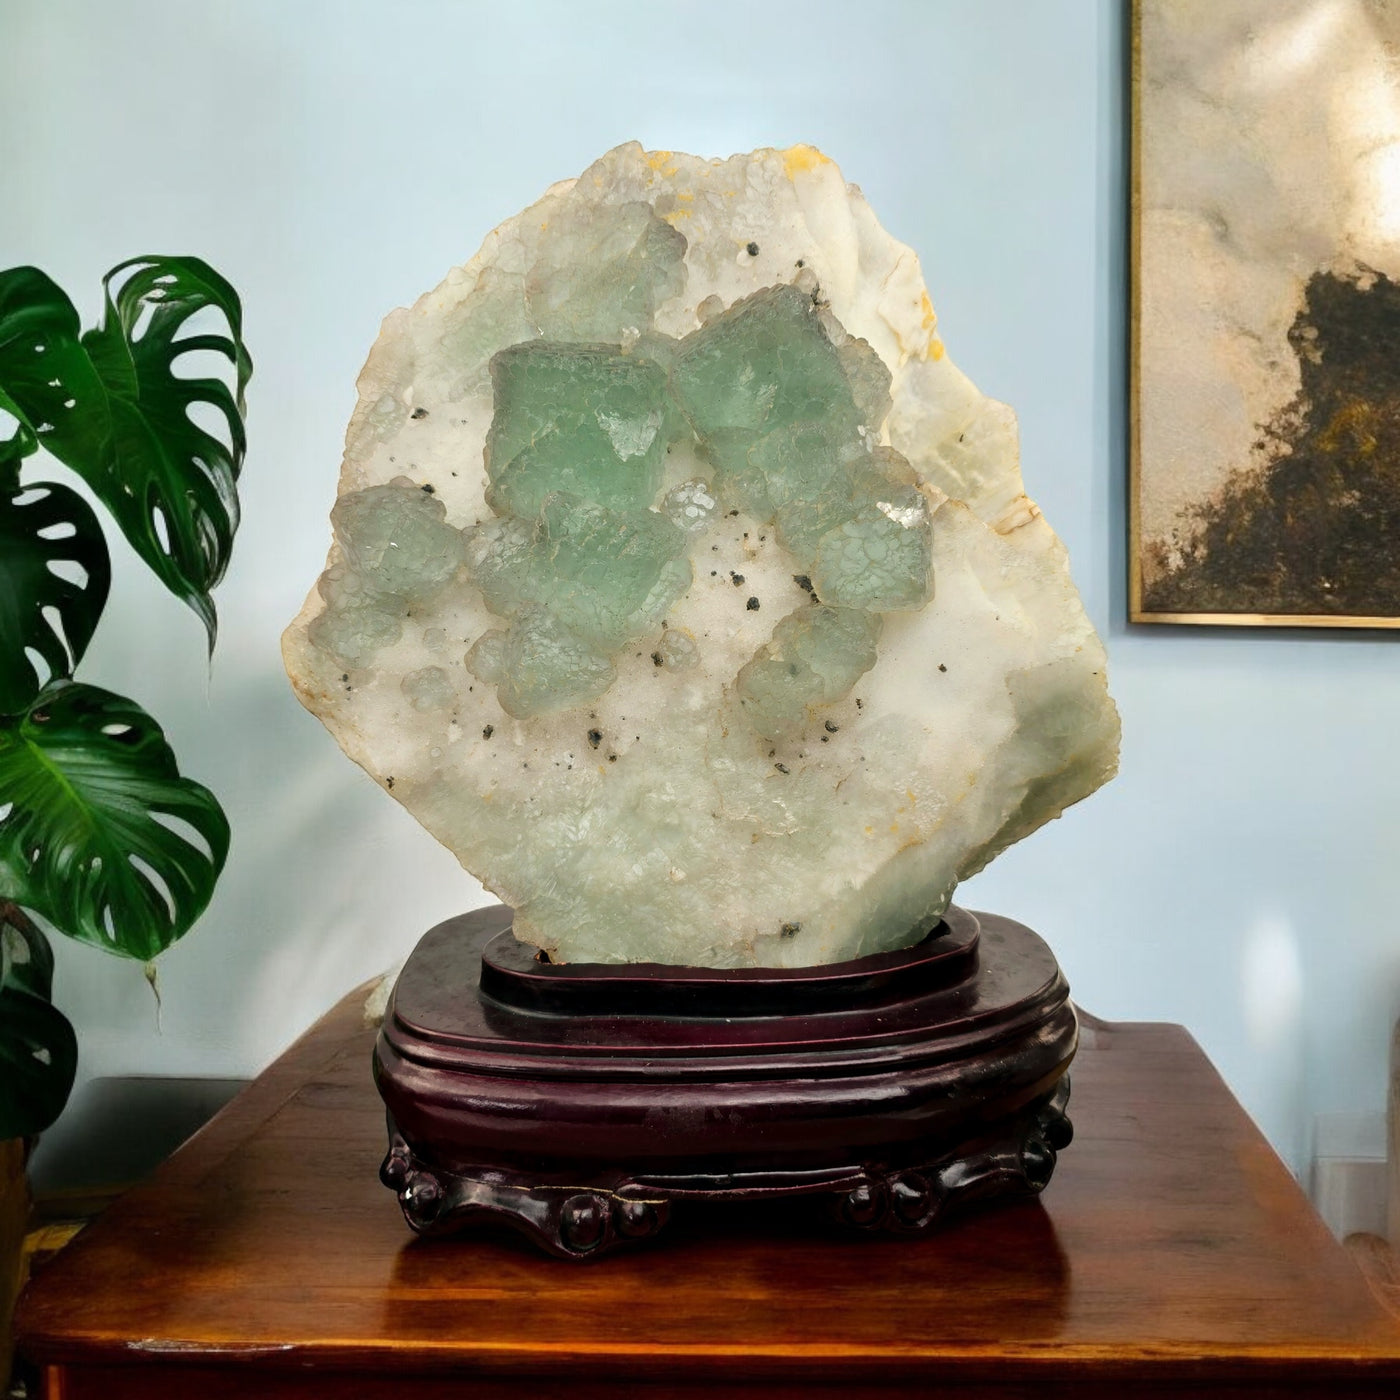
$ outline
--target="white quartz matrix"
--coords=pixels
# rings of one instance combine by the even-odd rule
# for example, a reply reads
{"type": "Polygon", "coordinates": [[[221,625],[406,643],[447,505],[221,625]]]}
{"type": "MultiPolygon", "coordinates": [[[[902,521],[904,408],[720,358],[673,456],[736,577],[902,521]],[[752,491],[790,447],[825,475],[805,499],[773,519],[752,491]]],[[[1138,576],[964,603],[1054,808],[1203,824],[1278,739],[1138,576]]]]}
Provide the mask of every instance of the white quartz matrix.
{"type": "MultiPolygon", "coordinates": [[[[1120,723],[1106,687],[1104,649],[1086,617],[1061,544],[1022,487],[1014,412],[981,394],[947,357],[916,255],[883,231],[858,188],[811,146],[712,161],[631,144],[616,149],[489,234],[478,254],[410,308],[390,313],[363,371],[347,437],[327,570],[284,635],[284,659],[298,695],[352,757],[516,912],[515,933],[562,961],[791,966],[833,962],[911,945],[939,918],[958,882],[1115,774],[1120,723]],[[823,541],[827,588],[862,589],[862,548],[878,563],[890,538],[932,574],[920,597],[876,592],[878,612],[826,609],[864,626],[846,670],[803,672],[810,689],[775,719],[743,699],[740,672],[753,661],[797,655],[773,631],[817,618],[813,568],[790,552],[770,513],[738,508],[691,413],[596,410],[621,469],[660,473],[626,539],[685,543],[651,596],[624,604],[606,647],[582,650],[554,625],[556,583],[525,580],[535,600],[514,622],[487,607],[484,560],[518,547],[550,550],[544,516],[577,519],[578,498],[554,495],[523,523],[488,505],[485,451],[494,413],[492,356],[528,342],[597,347],[598,363],[652,361],[652,393],[690,336],[757,292],[788,286],[751,302],[810,308],[809,343],[848,373],[860,417],[851,469],[879,466],[866,517],[823,541]]],[[[543,449],[528,427],[497,427],[496,453],[543,449]]],[[[496,364],[499,379],[532,359],[518,350],[496,364]]],[[[754,372],[733,362],[736,394],[754,372]]],[[[556,484],[573,469],[551,458],[556,484]]]]}

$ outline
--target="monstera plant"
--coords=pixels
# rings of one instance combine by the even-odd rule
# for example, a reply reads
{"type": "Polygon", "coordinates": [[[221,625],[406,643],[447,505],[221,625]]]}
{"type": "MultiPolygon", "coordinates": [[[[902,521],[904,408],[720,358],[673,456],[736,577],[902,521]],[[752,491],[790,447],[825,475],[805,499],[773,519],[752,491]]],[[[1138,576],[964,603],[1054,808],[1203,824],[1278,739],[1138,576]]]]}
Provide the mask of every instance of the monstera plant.
{"type": "Polygon", "coordinates": [[[115,954],[148,962],[187,931],[206,907],[228,852],[229,825],[213,794],[180,773],[159,725],[136,702],[73,678],[107,602],[111,563],[102,525],[83,495],[59,481],[45,480],[40,449],[80,477],[143,562],[203,621],[212,651],[216,618],[211,592],[227,568],[238,519],[237,481],[245,450],[244,391],[251,372],[236,292],[215,270],[196,258],[147,256],[123,264],[107,275],[102,322],[84,333],[72,302],[48,276],[31,266],[0,271],[0,1140],[32,1137],[54,1121],[71,1091],[78,1056],[74,1031],[51,1000],[53,957],[46,933],[57,932],[115,954]]]}

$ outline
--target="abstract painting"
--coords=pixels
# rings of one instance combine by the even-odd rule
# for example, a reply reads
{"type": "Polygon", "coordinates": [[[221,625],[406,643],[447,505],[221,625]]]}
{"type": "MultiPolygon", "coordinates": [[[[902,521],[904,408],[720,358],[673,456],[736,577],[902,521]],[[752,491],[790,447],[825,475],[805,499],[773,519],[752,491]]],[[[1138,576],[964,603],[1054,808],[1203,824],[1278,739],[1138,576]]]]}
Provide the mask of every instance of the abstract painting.
{"type": "Polygon", "coordinates": [[[1393,0],[1137,0],[1134,16],[1130,612],[1136,622],[1400,628],[1400,4],[1393,0]]]}

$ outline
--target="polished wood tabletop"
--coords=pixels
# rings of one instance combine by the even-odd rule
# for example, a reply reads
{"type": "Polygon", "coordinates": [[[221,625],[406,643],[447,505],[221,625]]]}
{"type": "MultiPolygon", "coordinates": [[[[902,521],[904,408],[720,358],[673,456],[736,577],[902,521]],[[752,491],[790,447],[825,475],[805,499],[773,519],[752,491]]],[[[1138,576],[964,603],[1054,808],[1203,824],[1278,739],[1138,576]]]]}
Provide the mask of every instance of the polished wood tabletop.
{"type": "Polygon", "coordinates": [[[380,1397],[665,1396],[865,1397],[930,1393],[943,1397],[1394,1395],[1400,1392],[1400,1334],[1187,1032],[1175,1025],[1085,1023],[1070,1109],[1078,1133],[1041,1201],[993,1208],[920,1239],[846,1237],[800,1209],[716,1208],[679,1217],[654,1245],[582,1265],[545,1258],[512,1237],[414,1240],[376,1173],[385,1145],[383,1113],[368,1072],[374,1031],[363,1022],[363,989],[337,1007],[141,1187],[120,1200],[37,1278],[21,1305],[20,1346],[42,1368],[52,1400],[380,1397]]]}

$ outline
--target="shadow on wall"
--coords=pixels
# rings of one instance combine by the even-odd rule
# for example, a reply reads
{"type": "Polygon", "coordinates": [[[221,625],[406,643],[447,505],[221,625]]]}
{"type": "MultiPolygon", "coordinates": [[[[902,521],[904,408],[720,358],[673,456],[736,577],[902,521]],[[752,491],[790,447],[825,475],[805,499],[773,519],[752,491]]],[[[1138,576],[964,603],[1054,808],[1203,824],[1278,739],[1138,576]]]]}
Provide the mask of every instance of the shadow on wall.
{"type": "MultiPolygon", "coordinates": [[[[92,1079],[79,1090],[58,1123],[42,1137],[29,1166],[31,1185],[41,1204],[59,1194],[69,1199],[80,1193],[102,1194],[140,1182],[247,1084],[245,1080],[215,1078],[133,1077],[92,1079]]],[[[73,1204],[74,1217],[87,1213],[73,1204]]]]}

